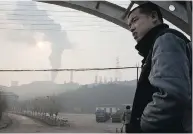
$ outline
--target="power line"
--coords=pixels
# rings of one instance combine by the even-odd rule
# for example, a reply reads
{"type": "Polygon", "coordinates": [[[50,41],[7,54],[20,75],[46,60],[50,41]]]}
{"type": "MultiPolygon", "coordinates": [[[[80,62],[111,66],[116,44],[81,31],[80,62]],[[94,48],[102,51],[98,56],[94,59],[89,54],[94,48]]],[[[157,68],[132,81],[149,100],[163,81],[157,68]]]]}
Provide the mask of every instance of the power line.
{"type": "MultiPolygon", "coordinates": [[[[22,4],[20,3],[20,4],[18,4],[18,2],[21,2],[21,1],[12,1],[12,3],[9,3],[9,1],[2,1],[0,2],[0,5],[21,5],[21,6],[36,6],[37,5],[37,2],[33,2],[33,1],[28,1],[28,3],[32,3],[33,2],[34,4],[22,4]],[[6,2],[8,2],[7,4],[6,2]],[[4,3],[5,2],[5,3],[4,3]],[[15,3],[14,3],[15,2],[15,3]]],[[[27,1],[22,1],[26,3],[27,1]]],[[[39,2],[38,3],[39,3],[39,2]]]]}
{"type": "MultiPolygon", "coordinates": [[[[0,15],[4,15],[8,16],[6,15],[13,16],[17,16],[15,17],[22,16],[30,16],[39,17],[46,16],[46,17],[55,15],[58,16],[62,17],[63,18],[71,18],[75,17],[76,18],[81,18],[79,17],[83,18],[98,19],[101,17],[91,15],[87,16],[81,15],[82,14],[78,15],[77,14],[75,15],[74,15],[70,14],[72,15],[66,14],[55,14],[51,15],[49,12],[45,12],[48,14],[37,14],[39,15],[35,14],[29,14],[29,11],[28,14],[24,14],[28,11],[30,10],[23,10],[21,11],[25,11],[25,13],[6,13],[5,15],[5,12],[2,14],[0,15]]],[[[9,10],[11,12],[16,12],[19,10],[9,10]]],[[[0,11],[8,11],[8,10],[4,10],[0,9],[0,11]]]]}
{"type": "Polygon", "coordinates": [[[121,31],[117,31],[113,30],[115,31],[101,30],[102,31],[98,30],[83,30],[85,29],[80,30],[66,29],[68,30],[64,29],[66,30],[52,29],[27,29],[13,28],[0,28],[2,30],[19,30],[23,31],[21,30],[26,31],[24,30],[28,31],[26,30],[33,31],[39,31],[37,30],[42,31],[40,30],[45,31],[43,30],[48,31],[54,31],[58,32],[56,31],[61,32],[62,31],[67,32],[65,31],[74,32],[115,32],[116,33],[121,31]]]}
{"type": "MultiPolygon", "coordinates": [[[[112,29],[104,30],[101,31],[107,32],[111,32],[118,31],[116,32],[120,31],[118,30],[113,29],[114,28],[118,28],[116,26],[100,25],[88,25],[90,24],[84,25],[73,25],[73,27],[79,28],[81,29],[68,29],[62,30],[61,28],[57,29],[57,27],[55,28],[50,27],[44,28],[33,28],[33,26],[54,26],[52,27],[60,25],[58,26],[62,26],[61,25],[56,23],[57,24],[31,24],[27,23],[29,24],[24,23],[26,24],[16,23],[4,23],[0,22],[0,25],[13,25],[11,24],[25,25],[32,26],[32,28],[14,28],[0,27],[0,29],[9,30],[32,30],[30,31],[37,30],[44,30],[59,31],[95,31],[92,29],[93,30],[86,29],[82,29],[80,28],[91,27],[97,27],[95,28],[99,27],[112,28],[112,29]]],[[[98,32],[98,29],[97,30],[98,32]]]]}
{"type": "MultiPolygon", "coordinates": [[[[18,19],[8,19],[3,22],[0,22],[0,24],[6,24],[4,25],[8,24],[9,25],[13,24],[24,25],[30,25],[43,26],[41,25],[49,26],[60,25],[60,26],[65,23],[63,22],[58,23],[53,21],[54,20],[34,20],[18,19]],[[22,22],[12,22],[13,21],[25,21],[21,23],[22,22]],[[56,24],[51,24],[49,23],[54,23],[53,22],[56,24]],[[10,22],[8,21],[12,21],[10,22]]],[[[120,26],[105,25],[104,26],[102,21],[90,21],[89,24],[81,24],[85,21],[80,21],[76,20],[78,21],[70,20],[65,20],[65,22],[67,22],[74,26],[81,26],[83,27],[87,26],[85,27],[90,26],[90,27],[93,26],[91,27],[95,26],[104,27],[102,26],[107,27],[113,28],[117,28],[120,26]],[[80,25],[79,24],[80,22],[80,25]]]]}
{"type": "Polygon", "coordinates": [[[72,69],[0,69],[0,72],[35,72],[50,71],[58,72],[61,71],[73,71],[77,72],[82,71],[98,71],[102,70],[100,71],[111,70],[121,70],[126,69],[137,68],[141,68],[139,67],[134,67],[130,66],[132,67],[120,67],[116,68],[118,67],[114,68],[86,68],[72,69]]]}
{"type": "MultiPolygon", "coordinates": [[[[7,19],[5,20],[12,21],[31,21],[38,22],[36,21],[43,22],[53,22],[53,20],[41,19],[42,20],[29,19],[7,19]]],[[[69,21],[72,22],[83,22],[81,21],[76,21],[72,20],[74,21],[69,21]]],[[[70,20],[66,20],[64,21],[68,21],[70,20]]],[[[97,21],[96,20],[96,22],[97,22],[97,21]]]]}
{"type": "Polygon", "coordinates": [[[83,11],[76,10],[74,9],[76,11],[62,10],[64,11],[60,10],[49,10],[41,9],[37,8],[37,10],[25,9],[1,9],[0,7],[0,11],[6,11],[10,12],[17,11],[24,11],[37,12],[50,12],[63,13],[82,13],[83,11]]]}
{"type": "MultiPolygon", "coordinates": [[[[49,14],[45,15],[41,14],[43,15],[29,14],[21,14],[14,13],[10,14],[6,14],[6,15],[15,16],[30,16],[39,17],[46,16],[44,17],[53,16],[49,14]]],[[[73,17],[80,18],[78,17],[85,18],[98,18],[96,15],[96,17],[82,16],[76,16],[78,15],[74,16],[70,15],[71,16],[66,16],[62,15],[64,16],[61,15],[60,17],[71,17],[69,18],[73,17]]],[[[3,13],[2,15],[4,15],[3,13]]],[[[1,14],[0,13],[0,15],[1,15],[1,14]]]]}
{"type": "MultiPolygon", "coordinates": [[[[12,23],[6,22],[0,22],[0,24],[9,24],[7,25],[11,24],[9,25],[13,24],[24,25],[60,25],[56,23],[55,24],[47,23],[22,23],[20,22],[16,23],[10,22],[12,23]]],[[[61,23],[60,22],[60,24],[61,24],[61,23]]]]}
{"type": "MultiPolygon", "coordinates": [[[[29,16],[31,15],[19,16],[13,16],[15,15],[11,16],[11,15],[7,17],[10,17],[6,19],[9,20],[17,20],[22,21],[20,20],[27,21],[36,21],[41,18],[41,20],[38,20],[39,21],[52,21],[54,20],[50,20],[44,19],[42,17],[44,16],[36,16],[28,18],[22,19],[24,18],[18,18],[20,19],[13,18],[16,17],[22,17],[29,16]]],[[[84,19],[89,19],[89,21],[99,22],[103,22],[104,21],[105,23],[104,19],[96,16],[97,17],[93,17],[79,16],[62,16],[64,17],[60,17],[60,19],[69,19],[70,18],[83,19],[86,20],[84,19]]],[[[52,15],[48,15],[46,16],[46,15],[43,17],[47,17],[50,19],[52,19],[48,17],[52,16],[53,17],[55,16],[52,15]]],[[[4,13],[3,15],[5,15],[4,13]]],[[[84,20],[80,20],[82,21],[84,20]]]]}
{"type": "MultiPolygon", "coordinates": [[[[51,26],[60,25],[63,23],[57,24],[58,23],[53,24],[43,23],[37,24],[39,23],[10,23],[0,22],[0,26],[1,24],[5,24],[8,25],[6,24],[10,25],[14,24],[23,25],[27,25],[40,26],[45,26],[43,25],[47,26],[51,26]]],[[[72,26],[85,27],[96,27],[94,26],[99,27],[116,27],[116,28],[119,26],[115,26],[103,25],[93,25],[93,24],[79,25],[76,24],[72,26]]]]}
{"type": "MultiPolygon", "coordinates": [[[[5,19],[3,20],[9,21],[20,21],[31,22],[29,21],[34,22],[56,22],[52,20],[43,19],[39,20],[35,19],[25,19],[27,18],[23,19],[14,19],[10,18],[12,19],[8,18],[10,19],[5,19]]],[[[81,22],[81,23],[86,21],[80,20],[71,20],[67,19],[69,20],[63,20],[61,21],[70,22],[81,22]]],[[[93,23],[105,23],[103,21],[99,21],[95,20],[95,21],[93,20],[89,20],[89,24],[90,22],[93,23]]],[[[0,19],[2,20],[4,19],[0,19]]]]}
{"type": "MultiPolygon", "coordinates": [[[[19,19],[15,18],[17,19],[11,18],[7,18],[9,19],[2,19],[0,20],[11,21],[24,21],[21,23],[25,24],[38,25],[52,25],[48,23],[44,23],[46,22],[50,22],[51,23],[55,22],[56,23],[55,21],[51,20],[44,19],[38,20],[36,19],[38,18],[30,19],[32,18],[28,19],[27,18],[21,19],[19,19]],[[43,22],[38,24],[36,23],[22,23],[24,22],[43,22]]],[[[86,22],[83,20],[71,20],[67,19],[69,20],[62,20],[62,22],[64,21],[65,22],[81,23],[86,22]]],[[[84,26],[88,26],[89,25],[90,27],[90,23],[98,23],[96,24],[100,23],[104,23],[103,21],[95,20],[89,20],[89,24],[84,25],[84,26]]],[[[20,24],[18,23],[12,23],[14,22],[9,23],[5,22],[0,22],[1,24],[5,23],[6,24],[20,24]]],[[[114,26],[106,25],[105,26],[112,27],[116,27],[118,26],[114,26]]],[[[59,23],[59,24],[63,24],[63,23],[59,23]]],[[[81,26],[83,26],[82,24],[81,26]]]]}
{"type": "MultiPolygon", "coordinates": [[[[21,6],[26,6],[24,7],[29,6],[30,7],[43,6],[46,4],[44,3],[35,2],[34,4],[17,4],[19,3],[12,4],[8,3],[10,4],[5,3],[1,3],[4,1],[1,1],[0,4],[1,5],[16,6],[14,5],[21,6]],[[39,5],[39,4],[40,4],[41,5],[39,5]]],[[[126,4],[128,3],[122,4],[124,3],[120,4],[116,4],[116,5],[121,6],[128,6],[129,4],[130,3],[126,4]]],[[[6,0],[5,2],[7,2],[6,0]]],[[[115,4],[114,2],[113,4],[115,4]]]]}
{"type": "MultiPolygon", "coordinates": [[[[51,22],[49,21],[53,22],[53,20],[49,19],[51,20],[43,19],[39,20],[35,20],[38,18],[31,19],[27,18],[28,19],[24,18],[26,19],[17,19],[13,18],[15,19],[10,18],[12,19],[9,18],[7,19],[5,19],[9,21],[9,20],[13,21],[11,20],[24,21],[34,21],[35,22],[39,21],[42,22],[40,21],[45,22],[51,22]]],[[[65,20],[63,21],[76,22],[84,22],[81,20],[65,20]]],[[[92,22],[98,22],[96,23],[101,22],[103,21],[99,21],[95,20],[96,21],[91,21],[92,22]]],[[[90,23],[90,19],[89,21],[90,23]]],[[[83,17],[83,19],[84,19],[84,18],[83,17]]],[[[2,20],[2,19],[1,18],[1,20],[2,20]]]]}

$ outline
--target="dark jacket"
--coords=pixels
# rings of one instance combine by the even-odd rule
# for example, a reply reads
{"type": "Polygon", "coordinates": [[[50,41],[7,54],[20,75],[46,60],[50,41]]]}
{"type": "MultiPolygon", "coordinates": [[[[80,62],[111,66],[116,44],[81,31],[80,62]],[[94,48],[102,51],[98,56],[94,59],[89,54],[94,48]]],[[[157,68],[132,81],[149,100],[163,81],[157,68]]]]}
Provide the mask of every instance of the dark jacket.
{"type": "Polygon", "coordinates": [[[149,31],[136,46],[136,48],[139,52],[139,54],[145,58],[142,61],[142,69],[140,77],[137,86],[136,93],[134,99],[133,106],[130,123],[130,132],[168,132],[184,132],[186,126],[183,125],[184,114],[187,109],[191,112],[191,85],[192,81],[190,75],[192,70],[191,65],[191,49],[188,48],[187,45],[190,41],[182,34],[175,30],[169,29],[168,25],[163,24],[158,26],[157,26],[149,31]]]}

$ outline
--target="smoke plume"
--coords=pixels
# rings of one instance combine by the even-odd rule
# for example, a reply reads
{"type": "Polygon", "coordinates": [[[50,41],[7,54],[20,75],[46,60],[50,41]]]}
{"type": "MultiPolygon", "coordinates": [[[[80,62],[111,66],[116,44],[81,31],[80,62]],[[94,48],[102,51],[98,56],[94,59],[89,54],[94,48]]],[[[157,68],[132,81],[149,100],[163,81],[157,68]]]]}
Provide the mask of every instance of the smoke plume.
{"type": "MultiPolygon", "coordinates": [[[[60,68],[61,64],[61,60],[62,54],[64,49],[66,49],[70,48],[71,45],[67,37],[66,32],[61,30],[61,28],[60,24],[55,23],[52,19],[49,18],[47,12],[42,10],[38,9],[36,4],[35,2],[25,1],[18,1],[16,5],[16,9],[13,10],[13,13],[16,14],[23,14],[25,15],[21,16],[8,15],[7,18],[14,21],[14,22],[18,22],[22,24],[24,29],[29,29],[33,30],[36,32],[44,33],[45,37],[44,40],[50,42],[52,51],[50,56],[49,57],[50,63],[53,69],[57,69],[60,68]],[[45,29],[55,29],[53,30],[43,30],[45,29]],[[45,23],[50,25],[42,25],[42,23],[45,24],[45,23]],[[29,6],[24,6],[26,5],[31,5],[29,6]],[[35,21],[35,25],[31,25],[34,24],[35,21]]],[[[57,72],[51,72],[51,80],[54,81],[57,75],[57,72]]],[[[33,38],[30,42],[34,44],[34,39],[33,38]]],[[[32,31],[31,31],[33,35],[35,33],[32,31]]]]}

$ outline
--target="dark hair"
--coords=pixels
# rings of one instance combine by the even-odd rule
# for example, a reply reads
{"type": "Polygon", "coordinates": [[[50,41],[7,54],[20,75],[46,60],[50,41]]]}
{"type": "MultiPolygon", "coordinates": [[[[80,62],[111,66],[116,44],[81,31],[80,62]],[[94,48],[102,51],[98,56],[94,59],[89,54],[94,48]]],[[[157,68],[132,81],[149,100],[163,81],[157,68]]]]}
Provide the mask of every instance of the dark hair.
{"type": "Polygon", "coordinates": [[[147,2],[143,4],[142,4],[135,8],[131,11],[130,12],[129,11],[128,18],[132,12],[137,9],[140,9],[140,12],[145,14],[149,14],[153,12],[154,11],[157,13],[158,17],[159,20],[161,20],[159,21],[163,23],[163,17],[159,7],[155,4],[151,2],[147,2]]]}
{"type": "Polygon", "coordinates": [[[126,109],[130,109],[130,106],[128,105],[127,104],[126,109]]]}

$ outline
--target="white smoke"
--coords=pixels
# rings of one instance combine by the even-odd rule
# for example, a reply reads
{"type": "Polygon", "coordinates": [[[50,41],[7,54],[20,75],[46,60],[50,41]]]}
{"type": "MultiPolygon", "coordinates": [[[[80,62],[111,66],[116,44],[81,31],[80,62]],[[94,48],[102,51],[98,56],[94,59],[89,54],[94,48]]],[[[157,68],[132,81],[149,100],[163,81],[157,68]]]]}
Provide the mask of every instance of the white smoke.
{"type": "MultiPolygon", "coordinates": [[[[34,29],[35,32],[31,31],[28,31],[29,35],[23,40],[22,41],[26,40],[30,44],[37,44],[34,42],[36,42],[32,35],[36,34],[34,33],[36,32],[40,33],[44,33],[44,40],[49,42],[51,45],[51,49],[52,51],[49,57],[50,63],[53,69],[57,69],[61,67],[62,54],[64,50],[70,48],[71,46],[70,42],[69,42],[65,31],[63,31],[60,25],[60,24],[55,23],[52,19],[49,18],[47,12],[42,10],[39,10],[35,2],[23,1],[18,1],[16,5],[16,9],[14,10],[13,11],[14,14],[25,14],[25,16],[19,16],[8,15],[7,18],[8,20],[12,20],[12,22],[17,22],[21,23],[24,29],[34,29]],[[44,23],[48,23],[48,21],[51,28],[45,27],[43,26],[45,25],[38,25],[39,22],[44,23]],[[45,29],[53,29],[53,28],[58,31],[42,30],[45,29]],[[33,5],[31,6],[26,6],[25,10],[21,12],[24,8],[23,4],[24,5],[33,5]],[[32,25],[30,24],[35,22],[34,21],[38,24],[36,25],[32,25]],[[41,14],[41,16],[35,16],[36,15],[38,15],[41,14]],[[37,11],[35,12],[30,12],[32,11],[37,11]],[[26,20],[30,20],[31,21],[26,21],[26,20]],[[31,16],[33,14],[34,16],[31,16]],[[28,10],[29,8],[29,12],[28,10]]],[[[51,80],[54,81],[57,75],[57,72],[51,72],[51,80]]]]}

